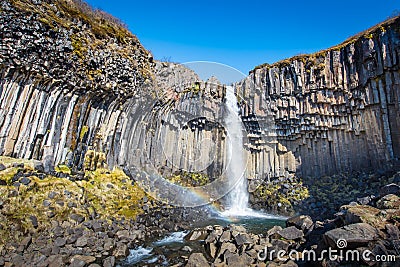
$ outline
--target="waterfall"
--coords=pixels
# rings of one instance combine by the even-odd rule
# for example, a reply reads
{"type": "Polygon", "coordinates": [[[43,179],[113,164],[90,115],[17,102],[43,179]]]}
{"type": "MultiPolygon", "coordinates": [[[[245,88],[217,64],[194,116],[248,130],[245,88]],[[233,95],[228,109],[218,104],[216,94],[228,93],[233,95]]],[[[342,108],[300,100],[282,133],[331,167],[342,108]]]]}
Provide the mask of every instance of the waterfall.
{"type": "Polygon", "coordinates": [[[232,86],[227,86],[226,91],[226,101],[225,103],[227,112],[224,118],[224,121],[226,125],[228,134],[227,143],[227,160],[228,164],[226,173],[230,182],[230,186],[234,188],[229,193],[227,197],[227,210],[222,214],[230,216],[237,216],[246,215],[252,210],[248,208],[248,200],[249,196],[248,194],[245,168],[246,170],[243,146],[243,139],[242,124],[239,115],[239,108],[237,103],[237,99],[232,86]]]}

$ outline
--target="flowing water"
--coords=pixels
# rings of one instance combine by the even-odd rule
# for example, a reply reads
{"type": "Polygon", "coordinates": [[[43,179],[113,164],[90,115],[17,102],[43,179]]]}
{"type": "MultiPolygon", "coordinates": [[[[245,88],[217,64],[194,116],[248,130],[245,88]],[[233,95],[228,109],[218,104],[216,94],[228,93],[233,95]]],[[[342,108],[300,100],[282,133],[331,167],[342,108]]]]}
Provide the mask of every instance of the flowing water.
{"type": "Polygon", "coordinates": [[[227,208],[222,214],[223,216],[230,217],[253,217],[258,218],[263,217],[267,219],[271,217],[271,215],[267,215],[254,211],[248,207],[248,202],[249,196],[247,188],[246,168],[246,164],[243,145],[243,128],[241,119],[239,115],[240,110],[237,102],[237,98],[234,92],[234,88],[231,86],[227,86],[226,91],[226,101],[225,103],[227,112],[224,119],[228,133],[227,152],[228,159],[227,172],[228,179],[230,180],[230,184],[233,188],[229,193],[227,197],[228,202],[227,204],[227,208]]]}

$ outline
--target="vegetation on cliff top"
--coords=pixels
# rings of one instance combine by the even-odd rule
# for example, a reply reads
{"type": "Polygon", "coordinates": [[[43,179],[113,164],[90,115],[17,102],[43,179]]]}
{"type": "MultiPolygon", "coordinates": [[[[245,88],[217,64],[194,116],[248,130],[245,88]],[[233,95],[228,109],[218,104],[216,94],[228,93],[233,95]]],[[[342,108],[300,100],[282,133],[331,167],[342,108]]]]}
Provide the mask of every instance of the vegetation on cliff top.
{"type": "Polygon", "coordinates": [[[93,33],[99,38],[112,37],[116,38],[120,41],[123,42],[125,38],[136,38],[127,28],[125,24],[118,19],[107,13],[98,9],[94,9],[86,3],[80,0],[66,0],[44,1],[38,1],[36,5],[33,1],[27,0],[10,0],[11,3],[18,9],[22,11],[39,15],[39,20],[42,22],[47,24],[51,27],[62,26],[68,29],[68,28],[72,27],[76,19],[80,20],[90,26],[93,33]]]}

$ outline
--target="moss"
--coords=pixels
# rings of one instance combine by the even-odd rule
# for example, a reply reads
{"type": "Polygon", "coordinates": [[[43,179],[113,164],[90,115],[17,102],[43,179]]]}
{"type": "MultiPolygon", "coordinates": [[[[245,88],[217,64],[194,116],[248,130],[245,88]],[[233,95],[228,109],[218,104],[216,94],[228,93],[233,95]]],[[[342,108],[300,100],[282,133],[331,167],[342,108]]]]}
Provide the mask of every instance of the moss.
{"type": "Polygon", "coordinates": [[[274,181],[274,182],[262,184],[252,193],[255,198],[258,202],[264,202],[269,208],[290,211],[294,209],[294,205],[298,204],[301,201],[309,197],[309,193],[307,187],[303,186],[302,181],[295,181],[291,182],[287,181],[274,181]],[[285,187],[288,190],[284,190],[285,187]]]}
{"type": "Polygon", "coordinates": [[[84,60],[86,57],[87,51],[88,51],[86,39],[77,35],[72,35],[70,36],[71,42],[71,44],[73,48],[73,53],[78,56],[81,60],[84,60]]]}
{"type": "Polygon", "coordinates": [[[84,138],[89,129],[90,128],[86,125],[82,126],[79,137],[80,137],[80,141],[82,141],[84,138]]]}
{"type": "Polygon", "coordinates": [[[6,181],[7,185],[11,185],[12,183],[12,179],[17,172],[18,172],[18,168],[8,168],[0,172],[0,180],[6,181]]]}
{"type": "Polygon", "coordinates": [[[182,91],[183,94],[191,92],[194,94],[198,94],[201,90],[200,88],[200,84],[198,83],[193,83],[193,84],[186,88],[182,91]]]}
{"type": "Polygon", "coordinates": [[[201,173],[178,171],[173,175],[167,178],[169,180],[173,183],[184,186],[189,187],[193,187],[202,186],[207,184],[210,182],[210,178],[205,174],[201,173]]]}
{"type": "MultiPolygon", "coordinates": [[[[104,169],[100,169],[85,172],[85,180],[73,182],[67,179],[59,178],[48,175],[41,180],[35,175],[29,176],[30,182],[28,186],[21,185],[18,187],[11,186],[8,182],[8,186],[0,186],[0,197],[4,202],[3,208],[0,214],[0,246],[9,240],[19,240],[26,232],[32,234],[50,226],[49,214],[52,213],[52,220],[68,220],[71,213],[79,214],[89,219],[91,214],[95,213],[102,219],[108,220],[112,218],[119,219],[123,217],[127,219],[133,219],[139,214],[143,213],[142,207],[143,199],[146,194],[137,184],[133,184],[121,169],[116,168],[112,170],[104,169]],[[37,217],[39,224],[38,230],[34,228],[30,219],[31,215],[37,217]],[[42,205],[45,200],[49,203],[49,206],[42,205]],[[10,192],[14,192],[17,191],[16,195],[10,196],[10,192]],[[74,203],[74,206],[69,206],[68,203],[74,203]],[[52,192],[51,199],[48,195],[52,192]]],[[[8,168],[0,173],[0,178],[9,181],[18,170],[18,168],[8,168]]],[[[3,160],[8,161],[9,157],[3,160]]],[[[147,198],[152,199],[148,195],[147,198]]]]}
{"type": "Polygon", "coordinates": [[[60,26],[67,28],[73,27],[73,23],[71,21],[71,17],[76,18],[89,25],[92,31],[98,38],[113,37],[119,41],[124,43],[126,38],[135,38],[121,21],[107,13],[100,10],[94,9],[84,2],[79,0],[60,0],[52,1],[57,8],[55,11],[53,6],[45,2],[40,5],[35,5],[29,0],[10,0],[11,3],[18,9],[25,12],[33,13],[39,15],[41,22],[52,26],[52,22],[56,23],[60,26]]]}
{"type": "Polygon", "coordinates": [[[71,169],[66,165],[59,165],[55,167],[55,170],[58,172],[69,174],[71,174],[71,169]]]}

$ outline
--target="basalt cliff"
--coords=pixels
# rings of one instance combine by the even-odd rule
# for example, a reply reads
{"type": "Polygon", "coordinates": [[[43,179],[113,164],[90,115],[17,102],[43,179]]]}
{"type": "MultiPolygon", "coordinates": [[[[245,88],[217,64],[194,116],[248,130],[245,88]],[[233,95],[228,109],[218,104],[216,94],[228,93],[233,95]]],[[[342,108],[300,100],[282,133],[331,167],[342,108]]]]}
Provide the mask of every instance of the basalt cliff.
{"type": "MultiPolygon", "coordinates": [[[[226,87],[215,80],[201,81],[194,72],[178,64],[158,62],[122,24],[103,12],[91,10],[85,3],[70,0],[48,1],[7,0],[1,2],[0,27],[2,34],[0,52],[0,155],[43,161],[47,173],[58,166],[66,166],[74,173],[106,167],[147,166],[166,177],[179,177],[179,183],[202,185],[223,174],[226,164],[225,145],[226,131],[219,120],[225,112],[224,101],[226,87]]],[[[379,180],[379,174],[397,167],[397,161],[400,156],[400,75],[399,71],[400,49],[400,19],[396,17],[348,40],[342,44],[311,55],[301,55],[270,65],[262,65],[251,71],[248,77],[234,85],[241,109],[241,117],[246,131],[247,175],[252,203],[259,208],[285,206],[308,197],[307,187],[315,186],[329,176],[340,175],[326,183],[332,185],[379,180]],[[367,173],[356,177],[349,174],[358,172],[367,173]]]]}

